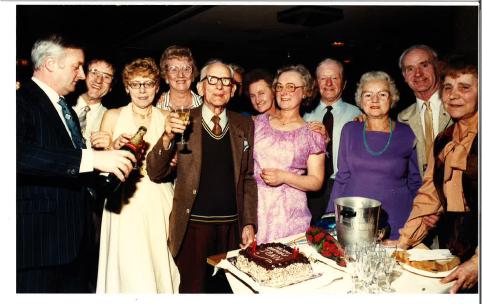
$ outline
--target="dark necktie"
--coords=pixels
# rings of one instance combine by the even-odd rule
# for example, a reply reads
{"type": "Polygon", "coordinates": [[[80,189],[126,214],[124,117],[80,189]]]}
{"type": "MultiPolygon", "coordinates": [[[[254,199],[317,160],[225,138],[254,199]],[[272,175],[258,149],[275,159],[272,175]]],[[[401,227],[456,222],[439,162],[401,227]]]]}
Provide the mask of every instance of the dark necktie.
{"type": "Polygon", "coordinates": [[[85,139],[85,132],[87,121],[87,114],[90,110],[90,108],[89,106],[85,106],[82,110],[78,118],[79,118],[79,122],[81,130],[81,133],[84,137],[85,139]]]}
{"type": "Polygon", "coordinates": [[[332,153],[333,131],[333,121],[332,106],[327,106],[326,108],[326,112],[323,118],[323,124],[325,127],[328,133],[330,140],[326,147],[327,155],[325,162],[325,180],[327,180],[332,175],[333,171],[333,157],[332,153]]]}
{"type": "Polygon", "coordinates": [[[213,134],[217,136],[220,136],[222,132],[222,129],[219,123],[220,121],[220,117],[216,115],[214,115],[211,120],[214,124],[214,126],[212,130],[213,134]]]}
{"type": "Polygon", "coordinates": [[[72,117],[72,114],[63,97],[60,97],[58,103],[61,107],[62,109],[62,113],[64,117],[66,124],[70,131],[72,139],[72,141],[76,149],[80,149],[85,148],[85,144],[84,144],[82,136],[78,127],[72,117]]]}

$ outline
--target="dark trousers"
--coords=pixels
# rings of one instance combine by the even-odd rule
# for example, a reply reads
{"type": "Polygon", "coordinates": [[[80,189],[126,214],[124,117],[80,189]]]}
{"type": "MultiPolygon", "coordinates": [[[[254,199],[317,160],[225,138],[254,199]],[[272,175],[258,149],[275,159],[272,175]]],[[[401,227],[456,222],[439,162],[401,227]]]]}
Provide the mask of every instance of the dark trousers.
{"type": "Polygon", "coordinates": [[[189,221],[186,234],[179,252],[175,259],[177,265],[180,273],[181,279],[179,290],[180,293],[233,293],[223,271],[219,270],[217,274],[213,277],[214,268],[207,263],[207,257],[216,254],[233,250],[239,247],[239,242],[237,222],[229,223],[202,223],[189,221]]]}
{"type": "MultiPolygon", "coordinates": [[[[326,182],[325,182],[320,190],[315,192],[308,192],[307,195],[308,203],[308,207],[312,215],[311,225],[315,225],[318,220],[320,220],[322,215],[326,213],[328,206],[329,201],[334,182],[334,179],[328,178],[326,182]]],[[[333,210],[333,208],[330,209],[333,210]]]]}

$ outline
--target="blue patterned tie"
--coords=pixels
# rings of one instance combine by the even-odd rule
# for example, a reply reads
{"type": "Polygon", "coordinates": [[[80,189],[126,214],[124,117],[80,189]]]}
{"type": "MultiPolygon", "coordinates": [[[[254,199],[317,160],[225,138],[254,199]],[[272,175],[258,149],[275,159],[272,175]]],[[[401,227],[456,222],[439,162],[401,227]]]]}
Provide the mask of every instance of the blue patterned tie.
{"type": "Polygon", "coordinates": [[[66,123],[68,128],[69,128],[71,134],[72,140],[76,149],[81,149],[86,147],[84,142],[78,126],[73,119],[72,116],[71,112],[65,101],[64,97],[60,97],[58,103],[62,108],[62,112],[66,123]]]}

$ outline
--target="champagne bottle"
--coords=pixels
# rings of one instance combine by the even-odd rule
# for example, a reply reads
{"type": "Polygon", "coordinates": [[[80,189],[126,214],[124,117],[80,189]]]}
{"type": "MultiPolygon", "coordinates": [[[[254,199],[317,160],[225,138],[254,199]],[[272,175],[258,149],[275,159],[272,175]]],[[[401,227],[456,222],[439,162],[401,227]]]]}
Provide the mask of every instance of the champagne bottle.
{"type": "MultiPolygon", "coordinates": [[[[138,162],[142,156],[141,154],[144,143],[143,137],[147,131],[147,127],[141,126],[136,133],[130,140],[130,141],[119,149],[131,152],[136,158],[138,162]]],[[[112,173],[107,174],[109,175],[100,175],[99,189],[102,194],[106,196],[111,194],[117,191],[122,183],[116,175],[112,173]]]]}

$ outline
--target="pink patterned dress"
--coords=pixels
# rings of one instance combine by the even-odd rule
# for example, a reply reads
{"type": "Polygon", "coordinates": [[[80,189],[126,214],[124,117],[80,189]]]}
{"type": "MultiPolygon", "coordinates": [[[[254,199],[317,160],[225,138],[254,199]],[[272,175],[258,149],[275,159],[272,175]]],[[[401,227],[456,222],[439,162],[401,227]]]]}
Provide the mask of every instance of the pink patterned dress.
{"type": "Polygon", "coordinates": [[[262,114],[255,117],[254,154],[254,172],[258,189],[258,230],[256,238],[258,243],[266,243],[281,238],[306,231],[310,223],[311,215],[307,205],[306,192],[297,189],[285,184],[275,187],[265,184],[260,175],[263,168],[275,168],[292,172],[301,175],[306,173],[308,156],[325,152],[325,144],[320,134],[310,131],[307,124],[297,129],[290,131],[281,131],[271,127],[268,114],[262,114]]]}

